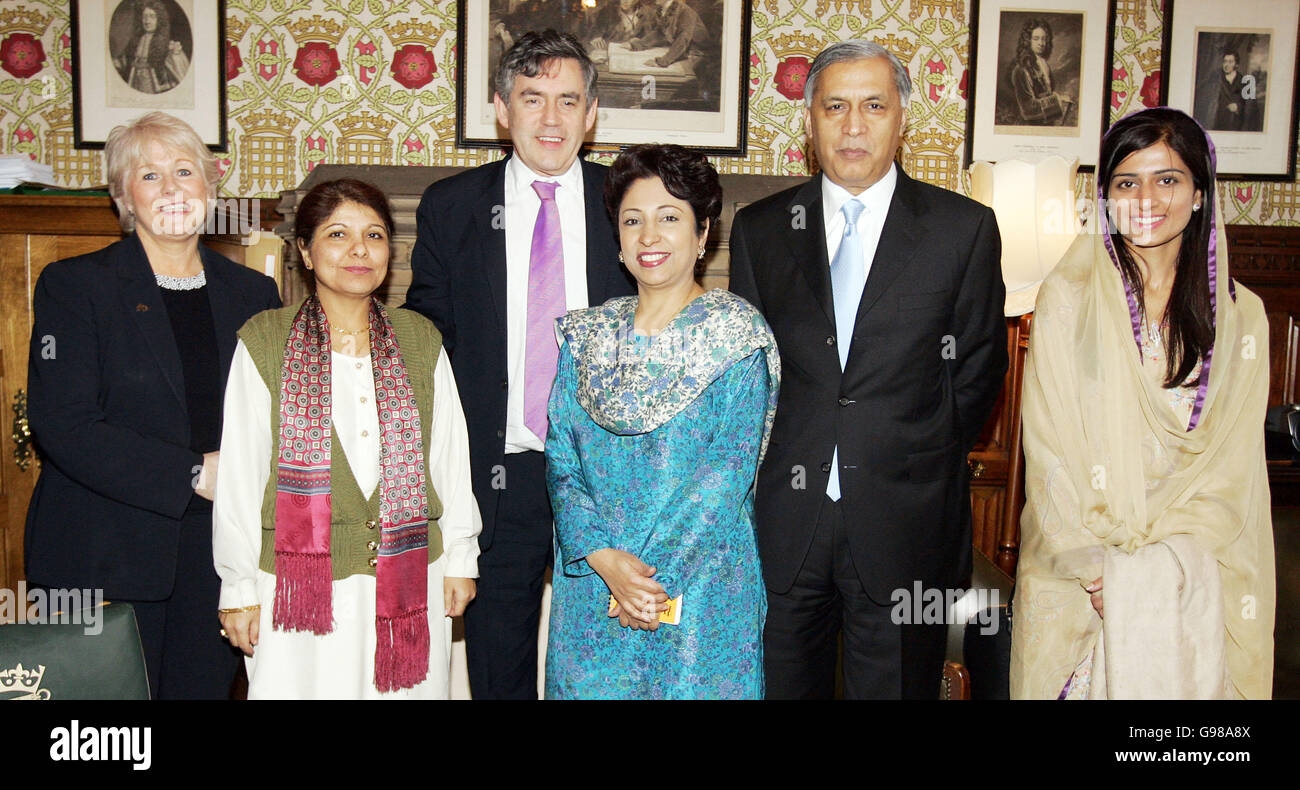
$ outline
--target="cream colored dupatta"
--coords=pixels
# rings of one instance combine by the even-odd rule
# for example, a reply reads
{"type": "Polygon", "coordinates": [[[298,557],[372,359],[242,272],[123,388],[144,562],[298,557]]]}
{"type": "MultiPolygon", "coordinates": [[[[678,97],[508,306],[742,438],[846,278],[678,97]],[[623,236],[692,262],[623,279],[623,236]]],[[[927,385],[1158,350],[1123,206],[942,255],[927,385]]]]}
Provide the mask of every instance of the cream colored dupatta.
{"type": "Polygon", "coordinates": [[[1038,296],[1023,388],[1023,433],[1027,504],[1021,519],[1022,540],[1014,604],[1011,697],[1057,699],[1077,666],[1091,655],[1093,696],[1128,697],[1191,696],[1266,698],[1271,695],[1275,585],[1270,503],[1264,452],[1264,422],[1269,380],[1268,331],[1261,299],[1240,286],[1232,296],[1222,221],[1217,219],[1216,331],[1207,387],[1197,424],[1192,430],[1174,414],[1158,376],[1143,370],[1124,284],[1100,233],[1082,234],[1044,284],[1038,296]],[[1107,571],[1104,583],[1105,621],[1094,612],[1084,587],[1107,571]],[[1205,682],[1217,653],[1223,683],[1205,682]],[[1206,601],[1218,568],[1218,600],[1206,601]]]}

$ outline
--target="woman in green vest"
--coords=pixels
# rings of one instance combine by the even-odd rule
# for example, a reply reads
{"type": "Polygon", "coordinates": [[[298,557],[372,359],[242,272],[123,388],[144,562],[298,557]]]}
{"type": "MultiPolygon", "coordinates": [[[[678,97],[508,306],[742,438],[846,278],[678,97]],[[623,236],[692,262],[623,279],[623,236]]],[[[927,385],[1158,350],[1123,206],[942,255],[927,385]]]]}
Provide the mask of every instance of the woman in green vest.
{"type": "Polygon", "coordinates": [[[393,223],[384,193],[364,182],[345,179],[318,184],[298,208],[294,233],[305,267],[314,274],[315,292],[300,305],[258,314],[241,329],[226,395],[219,496],[215,503],[214,556],[221,582],[220,615],[226,637],[246,654],[250,698],[447,698],[452,616],[459,616],[475,594],[480,517],[470,487],[467,433],[453,375],[434,324],[414,312],[387,308],[373,295],[387,274],[393,223]]]}

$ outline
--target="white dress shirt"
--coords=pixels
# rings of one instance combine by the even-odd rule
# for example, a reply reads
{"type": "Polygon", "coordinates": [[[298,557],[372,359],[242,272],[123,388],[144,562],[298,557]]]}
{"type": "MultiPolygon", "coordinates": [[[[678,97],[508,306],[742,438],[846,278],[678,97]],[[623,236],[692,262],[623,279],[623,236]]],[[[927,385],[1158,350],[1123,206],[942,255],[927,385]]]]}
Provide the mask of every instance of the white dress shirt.
{"type": "Polygon", "coordinates": [[[834,183],[823,174],[822,183],[823,216],[825,227],[828,262],[833,262],[844,232],[845,218],[841,210],[845,202],[855,197],[866,209],[860,214],[856,225],[864,250],[864,283],[869,276],[872,264],[897,181],[896,167],[892,166],[883,177],[863,192],[855,196],[846,189],[834,183]]]}
{"type": "Polygon", "coordinates": [[[557,177],[537,175],[515,157],[507,160],[505,176],[506,292],[507,368],[508,386],[505,452],[544,451],[544,442],[525,425],[524,412],[525,352],[527,330],[528,284],[533,232],[542,203],[532,186],[534,180],[552,181],[559,184],[554,196],[560,217],[564,262],[566,311],[588,307],[586,272],[586,224],[583,173],[580,161],[576,160],[566,172],[557,177]]]}
{"type": "MultiPolygon", "coordinates": [[[[241,339],[232,360],[223,411],[223,432],[213,516],[213,560],[221,582],[219,607],[228,609],[260,604],[259,639],[253,657],[246,659],[250,698],[383,698],[447,699],[449,692],[451,618],[444,617],[443,577],[476,578],[481,520],[470,482],[467,430],[450,362],[441,350],[435,370],[433,412],[421,429],[431,433],[426,482],[444,506],[439,522],[444,554],[428,566],[427,599],[430,639],[430,660],[427,678],[413,688],[381,694],[373,687],[377,577],[361,573],[331,582],[333,630],[326,635],[277,630],[272,626],[276,579],[259,568],[262,534],[261,508],[275,441],[270,432],[271,395],[241,339]]],[[[380,472],[380,434],[370,357],[357,358],[331,353],[332,436],[341,445],[360,490],[368,496],[379,485],[380,472]]]]}
{"type": "MultiPolygon", "coordinates": [[[[217,570],[222,582],[219,607],[227,609],[259,603],[255,590],[262,539],[261,509],[275,438],[270,435],[271,395],[241,339],[232,360],[224,406],[223,432],[214,505],[214,552],[217,570]]],[[[435,369],[433,415],[422,428],[431,432],[427,484],[436,492],[445,509],[439,521],[449,577],[476,578],[480,516],[470,483],[467,431],[451,366],[442,350],[435,369]]],[[[380,435],[370,358],[354,358],[335,352],[331,353],[332,437],[340,442],[360,490],[368,497],[380,482],[380,435]]]]}
{"type": "MultiPolygon", "coordinates": [[[[864,205],[864,209],[859,216],[855,228],[860,237],[864,253],[864,284],[869,277],[871,268],[897,181],[896,167],[892,165],[882,178],[858,195],[854,196],[846,189],[834,183],[823,174],[822,188],[823,215],[825,227],[828,261],[834,261],[836,253],[842,240],[846,221],[841,209],[848,200],[855,198],[864,205]]],[[[837,446],[831,463],[837,477],[839,467],[837,446]]],[[[851,339],[841,338],[837,342],[851,342],[851,339]]],[[[860,302],[861,294],[854,302],[860,302]]]]}

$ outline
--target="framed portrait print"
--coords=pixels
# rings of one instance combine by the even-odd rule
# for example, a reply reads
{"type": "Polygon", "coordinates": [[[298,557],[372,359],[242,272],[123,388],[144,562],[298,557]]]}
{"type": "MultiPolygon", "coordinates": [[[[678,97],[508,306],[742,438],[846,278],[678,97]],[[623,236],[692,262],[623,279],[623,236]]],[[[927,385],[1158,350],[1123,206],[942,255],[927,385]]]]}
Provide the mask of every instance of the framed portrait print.
{"type": "Polygon", "coordinates": [[[554,0],[544,3],[519,0],[458,0],[457,146],[494,147],[508,145],[509,135],[498,123],[493,101],[493,77],[501,57],[525,32],[552,29],[571,33],[583,44],[596,66],[598,106],[596,125],[585,141],[592,147],[607,150],[638,143],[663,142],[690,146],[712,155],[745,155],[747,133],[750,0],[554,0]]]}
{"type": "Polygon", "coordinates": [[[1113,0],[973,0],[969,106],[967,110],[966,163],[1012,159],[1036,160],[1051,155],[1078,159],[1081,171],[1091,171],[1096,165],[1101,134],[1108,119],[1113,29],[1113,0]]]}
{"type": "Polygon", "coordinates": [[[212,151],[226,151],[224,50],[225,0],[73,0],[71,12],[74,124],[74,147],[93,150],[103,147],[110,129],[152,110],[164,111],[188,123],[212,151]]]}
{"type": "Polygon", "coordinates": [[[1297,76],[1300,72],[1297,39],[1300,34],[1300,4],[1292,0],[1237,0],[1224,4],[1166,0],[1162,73],[1168,77],[1161,87],[1162,103],[1191,113],[1209,132],[1216,148],[1218,173],[1220,179],[1294,180],[1298,115],[1297,76]]]}

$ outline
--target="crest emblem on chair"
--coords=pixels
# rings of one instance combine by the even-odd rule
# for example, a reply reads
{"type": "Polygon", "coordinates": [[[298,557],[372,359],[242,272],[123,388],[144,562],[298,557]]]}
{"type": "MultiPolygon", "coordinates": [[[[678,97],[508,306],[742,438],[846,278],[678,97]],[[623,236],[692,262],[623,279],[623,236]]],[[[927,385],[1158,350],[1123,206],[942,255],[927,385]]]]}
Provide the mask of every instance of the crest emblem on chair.
{"type": "Polygon", "coordinates": [[[47,700],[51,698],[51,692],[47,689],[41,689],[40,686],[46,667],[40,664],[34,669],[25,669],[20,662],[16,667],[5,669],[0,669],[0,699],[13,700],[47,700]]]}

